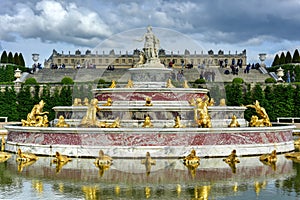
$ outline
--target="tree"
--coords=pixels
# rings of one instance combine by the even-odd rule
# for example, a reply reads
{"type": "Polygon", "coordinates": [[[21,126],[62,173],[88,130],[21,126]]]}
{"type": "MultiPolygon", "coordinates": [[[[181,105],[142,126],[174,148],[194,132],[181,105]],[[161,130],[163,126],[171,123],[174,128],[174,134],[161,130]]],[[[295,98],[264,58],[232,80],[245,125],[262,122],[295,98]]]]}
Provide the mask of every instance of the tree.
{"type": "Polygon", "coordinates": [[[8,56],[7,63],[13,64],[14,63],[13,56],[12,52],[9,52],[8,56]]]}
{"type": "Polygon", "coordinates": [[[240,84],[233,83],[229,85],[227,85],[225,86],[227,101],[227,105],[230,106],[238,106],[242,105],[243,101],[242,89],[242,85],[240,84]]]}
{"type": "Polygon", "coordinates": [[[296,49],[294,52],[292,60],[293,63],[300,63],[300,58],[298,50],[296,49]]]}
{"type": "Polygon", "coordinates": [[[18,108],[17,99],[17,94],[14,88],[15,87],[8,87],[8,85],[5,89],[4,94],[4,100],[3,105],[6,109],[5,110],[6,114],[5,112],[4,116],[7,116],[9,121],[19,121],[19,114],[17,108],[18,108]]]}
{"type": "Polygon", "coordinates": [[[25,63],[22,53],[19,53],[19,65],[25,67],[25,63]]]}
{"type": "Polygon", "coordinates": [[[285,55],[283,51],[280,56],[279,63],[281,65],[285,64],[285,55]]]}
{"type": "Polygon", "coordinates": [[[278,55],[277,53],[273,61],[272,66],[276,66],[280,64],[280,60],[278,55]]]}
{"type": "Polygon", "coordinates": [[[23,119],[27,119],[27,114],[30,113],[34,105],[34,103],[32,99],[30,90],[30,86],[26,85],[22,85],[22,86],[19,93],[18,92],[17,98],[18,104],[17,108],[17,112],[19,113],[20,120],[23,119]]]}
{"type": "Polygon", "coordinates": [[[285,58],[285,64],[293,63],[292,62],[292,58],[290,52],[288,51],[285,58]]]}
{"type": "Polygon", "coordinates": [[[8,61],[7,52],[5,51],[3,51],[1,57],[1,59],[0,63],[7,63],[8,61]]]}
{"type": "Polygon", "coordinates": [[[14,64],[13,62],[13,64],[19,65],[19,57],[18,53],[15,53],[13,57],[14,64]]]}

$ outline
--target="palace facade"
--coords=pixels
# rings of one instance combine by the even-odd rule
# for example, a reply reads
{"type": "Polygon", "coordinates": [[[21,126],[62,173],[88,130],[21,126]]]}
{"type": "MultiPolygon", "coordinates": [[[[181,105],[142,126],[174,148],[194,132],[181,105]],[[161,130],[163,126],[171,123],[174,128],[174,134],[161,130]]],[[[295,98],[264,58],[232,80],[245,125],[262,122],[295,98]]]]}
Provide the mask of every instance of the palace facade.
{"type": "MultiPolygon", "coordinates": [[[[123,55],[120,51],[117,55],[113,49],[108,53],[102,52],[102,54],[97,51],[93,54],[89,49],[84,53],[78,50],[73,54],[70,53],[66,54],[63,52],[59,53],[54,49],[51,55],[48,60],[45,60],[44,67],[47,68],[59,68],[63,67],[68,68],[107,68],[108,66],[112,66],[118,68],[129,68],[133,67],[139,60],[140,50],[135,49],[131,55],[127,52],[123,55]]],[[[216,53],[211,50],[206,53],[201,52],[199,53],[195,51],[194,53],[190,53],[189,50],[185,50],[184,54],[182,54],[171,52],[170,54],[166,54],[165,50],[161,49],[159,51],[159,58],[164,65],[169,66],[170,63],[174,68],[189,67],[210,67],[214,66],[221,67],[219,66],[225,67],[233,65],[238,65],[243,66],[247,65],[247,61],[246,50],[244,50],[240,53],[236,52],[233,54],[229,53],[224,55],[224,51],[220,50],[216,53]]]]}

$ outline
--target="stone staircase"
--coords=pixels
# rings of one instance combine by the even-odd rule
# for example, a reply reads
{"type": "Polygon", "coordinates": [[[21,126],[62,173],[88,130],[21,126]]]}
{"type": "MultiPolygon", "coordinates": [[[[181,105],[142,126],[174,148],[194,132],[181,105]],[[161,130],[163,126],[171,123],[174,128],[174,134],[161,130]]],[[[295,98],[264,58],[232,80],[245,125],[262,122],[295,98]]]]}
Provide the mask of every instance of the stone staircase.
{"type": "MultiPolygon", "coordinates": [[[[72,78],[76,82],[80,82],[93,81],[103,79],[108,82],[112,80],[128,82],[127,81],[129,78],[128,74],[126,74],[127,69],[122,68],[112,71],[104,69],[44,69],[40,70],[34,74],[27,74],[24,78],[26,79],[30,77],[34,77],[39,83],[56,83],[61,81],[65,76],[72,78]]],[[[224,74],[226,69],[215,67],[201,69],[200,68],[184,69],[183,68],[184,78],[189,81],[194,81],[200,78],[200,73],[207,71],[211,72],[214,71],[215,73],[215,82],[231,82],[234,78],[238,77],[242,78],[245,82],[250,83],[255,82],[259,82],[263,83],[267,77],[272,77],[268,74],[264,74],[258,70],[253,69],[252,68],[248,74],[245,74],[242,69],[238,75],[228,74],[224,74]]],[[[175,75],[179,70],[183,70],[180,68],[175,68],[174,71],[175,75]]]]}

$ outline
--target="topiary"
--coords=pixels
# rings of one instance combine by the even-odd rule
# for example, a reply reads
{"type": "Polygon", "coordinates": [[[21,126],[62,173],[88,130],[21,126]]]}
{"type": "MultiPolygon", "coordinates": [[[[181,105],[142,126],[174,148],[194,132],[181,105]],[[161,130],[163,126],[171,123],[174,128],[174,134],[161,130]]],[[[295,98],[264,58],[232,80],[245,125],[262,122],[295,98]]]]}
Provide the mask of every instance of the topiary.
{"type": "Polygon", "coordinates": [[[196,79],[195,82],[195,84],[205,84],[206,83],[205,79],[196,79]]]}
{"type": "Polygon", "coordinates": [[[270,78],[265,79],[265,83],[276,83],[276,80],[274,78],[268,77],[270,78]]]}
{"type": "Polygon", "coordinates": [[[29,85],[33,85],[37,84],[37,82],[35,78],[31,77],[31,78],[26,79],[24,83],[25,84],[29,85]]]}
{"type": "Polygon", "coordinates": [[[61,83],[65,85],[69,85],[74,84],[74,82],[72,78],[65,76],[67,77],[64,77],[61,81],[61,83]]]}
{"type": "Polygon", "coordinates": [[[244,83],[244,80],[241,78],[237,77],[233,79],[232,82],[233,83],[240,84],[244,83]]]}

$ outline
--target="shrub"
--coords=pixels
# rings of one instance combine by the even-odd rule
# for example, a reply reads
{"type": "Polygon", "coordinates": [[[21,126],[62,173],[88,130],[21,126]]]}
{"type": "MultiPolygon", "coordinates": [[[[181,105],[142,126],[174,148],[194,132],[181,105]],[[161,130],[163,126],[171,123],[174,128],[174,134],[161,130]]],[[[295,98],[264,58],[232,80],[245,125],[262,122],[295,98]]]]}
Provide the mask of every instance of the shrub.
{"type": "Polygon", "coordinates": [[[98,84],[105,84],[107,82],[103,79],[99,79],[98,84]]]}
{"type": "Polygon", "coordinates": [[[37,84],[37,82],[35,78],[31,77],[31,78],[26,79],[24,83],[25,84],[29,85],[33,85],[37,84]]]}
{"type": "Polygon", "coordinates": [[[64,77],[61,81],[62,84],[67,85],[74,84],[74,82],[72,78],[68,77],[64,77]]]}
{"type": "Polygon", "coordinates": [[[196,79],[195,82],[195,84],[205,84],[206,83],[205,79],[196,79]]]}
{"type": "Polygon", "coordinates": [[[233,83],[240,84],[244,83],[244,80],[241,78],[237,77],[233,79],[232,82],[233,83]]]}
{"type": "Polygon", "coordinates": [[[266,79],[265,78],[265,83],[276,83],[276,80],[270,77],[266,79]]]}

